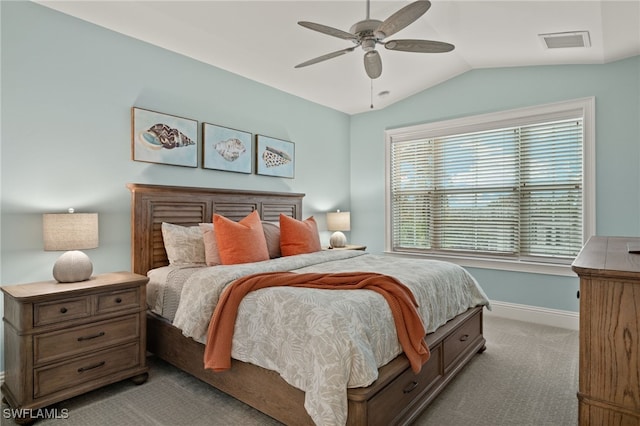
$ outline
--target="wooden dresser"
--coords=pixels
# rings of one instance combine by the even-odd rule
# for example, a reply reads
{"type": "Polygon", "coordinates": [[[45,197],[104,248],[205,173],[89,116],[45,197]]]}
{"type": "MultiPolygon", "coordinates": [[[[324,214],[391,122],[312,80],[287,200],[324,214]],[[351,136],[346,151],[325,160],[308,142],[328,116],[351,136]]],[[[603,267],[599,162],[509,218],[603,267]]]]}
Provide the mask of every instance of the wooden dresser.
{"type": "Polygon", "coordinates": [[[591,237],[574,262],[572,268],[580,276],[580,319],[579,414],[579,425],[640,425],[640,254],[628,253],[628,244],[640,245],[640,238],[604,237],[591,237]]]}
{"type": "Polygon", "coordinates": [[[15,420],[22,423],[30,422],[30,412],[99,387],[128,378],[141,385],[147,378],[146,355],[146,289],[147,277],[127,272],[118,272],[94,276],[86,281],[74,283],[58,283],[52,281],[1,287],[4,294],[4,332],[5,380],[2,386],[3,396],[11,407],[25,414],[15,420]]]}

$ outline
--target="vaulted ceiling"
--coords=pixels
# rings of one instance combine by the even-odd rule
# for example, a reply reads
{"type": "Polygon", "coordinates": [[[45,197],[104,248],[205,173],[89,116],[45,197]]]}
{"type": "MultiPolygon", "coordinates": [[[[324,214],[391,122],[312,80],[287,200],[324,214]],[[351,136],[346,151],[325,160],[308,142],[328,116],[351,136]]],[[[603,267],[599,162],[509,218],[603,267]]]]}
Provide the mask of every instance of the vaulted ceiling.
{"type": "MultiPolygon", "coordinates": [[[[310,21],[347,31],[357,22],[366,18],[367,0],[231,1],[78,1],[44,0],[37,3],[121,33],[187,56],[320,104],[351,114],[369,110],[371,102],[379,109],[472,69],[560,64],[601,64],[640,54],[640,0],[560,0],[542,1],[496,0],[433,0],[427,13],[388,39],[422,39],[444,41],[455,45],[455,50],[445,53],[419,53],[391,51],[378,44],[383,66],[382,76],[371,81],[364,71],[362,49],[303,68],[294,69],[295,65],[312,58],[353,46],[352,42],[301,27],[297,21],[310,21]],[[576,32],[587,31],[590,47],[547,49],[538,34],[576,32]]],[[[382,21],[411,2],[404,0],[382,1],[372,0],[370,6],[370,17],[382,21]]]]}

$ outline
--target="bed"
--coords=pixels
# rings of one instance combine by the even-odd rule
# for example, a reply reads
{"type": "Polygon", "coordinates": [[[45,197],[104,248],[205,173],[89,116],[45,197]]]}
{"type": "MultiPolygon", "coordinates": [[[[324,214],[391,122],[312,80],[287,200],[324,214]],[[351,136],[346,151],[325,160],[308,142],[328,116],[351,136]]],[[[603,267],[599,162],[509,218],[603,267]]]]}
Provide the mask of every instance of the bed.
{"type": "MultiPolygon", "coordinates": [[[[401,353],[378,368],[375,380],[365,386],[347,388],[346,393],[346,425],[375,425],[406,424],[412,422],[476,354],[485,351],[485,340],[482,334],[482,309],[489,302],[482,292],[483,300],[449,319],[425,336],[431,355],[417,375],[411,368],[408,359],[401,353]]],[[[168,265],[161,224],[168,223],[188,227],[212,221],[214,213],[238,221],[256,210],[264,222],[278,222],[281,214],[298,220],[302,219],[302,200],[305,194],[182,187],[140,184],[128,184],[132,199],[131,207],[132,271],[141,274],[156,274],[168,265]]],[[[205,346],[201,340],[185,336],[185,331],[173,325],[173,321],[149,309],[147,319],[147,347],[150,353],[283,423],[299,425],[326,422],[313,420],[305,406],[305,392],[287,382],[280,373],[253,363],[232,359],[230,369],[223,372],[214,372],[203,367],[205,346]]],[[[348,258],[369,260],[365,253],[333,253],[329,250],[316,255],[320,257],[339,257],[341,262],[348,258]]]]}

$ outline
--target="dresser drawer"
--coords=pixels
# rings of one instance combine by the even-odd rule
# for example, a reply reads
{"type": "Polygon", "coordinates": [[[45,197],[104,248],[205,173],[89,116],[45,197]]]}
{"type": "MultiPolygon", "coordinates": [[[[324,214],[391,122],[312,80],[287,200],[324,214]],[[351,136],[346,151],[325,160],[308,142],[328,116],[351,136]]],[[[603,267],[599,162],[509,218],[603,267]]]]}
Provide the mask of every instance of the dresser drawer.
{"type": "Polygon", "coordinates": [[[466,353],[465,350],[477,341],[481,336],[482,328],[481,317],[478,313],[461,327],[445,339],[443,346],[444,350],[444,364],[445,372],[453,365],[458,358],[466,353]]]}
{"type": "Polygon", "coordinates": [[[58,331],[34,336],[34,365],[38,365],[85,352],[92,351],[138,338],[140,334],[140,315],[131,315],[125,317],[91,324],[58,331]]]}
{"type": "Polygon", "coordinates": [[[432,349],[430,358],[417,375],[409,368],[385,387],[380,393],[372,398],[368,404],[368,419],[375,424],[385,425],[392,424],[397,418],[401,417],[406,410],[410,409],[412,402],[418,398],[434,384],[440,377],[440,368],[442,360],[442,353],[441,348],[439,345],[432,349]]]}
{"type": "Polygon", "coordinates": [[[84,296],[82,297],[70,298],[62,300],[57,300],[49,302],[34,303],[34,327],[87,317],[91,315],[91,300],[90,296],[84,296]]]}
{"type": "Polygon", "coordinates": [[[102,314],[140,307],[139,287],[135,287],[137,288],[103,294],[99,294],[97,297],[97,314],[102,314]]]}
{"type": "Polygon", "coordinates": [[[99,352],[94,354],[76,358],[70,361],[34,369],[34,398],[40,398],[92,380],[132,368],[140,365],[140,344],[136,342],[127,345],[99,352]]]}

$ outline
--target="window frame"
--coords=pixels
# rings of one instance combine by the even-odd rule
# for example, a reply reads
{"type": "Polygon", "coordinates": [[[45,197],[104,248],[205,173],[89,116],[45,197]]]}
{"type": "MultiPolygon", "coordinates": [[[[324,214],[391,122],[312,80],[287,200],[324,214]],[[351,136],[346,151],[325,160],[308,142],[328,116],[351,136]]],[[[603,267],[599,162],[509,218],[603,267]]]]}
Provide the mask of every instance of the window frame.
{"type": "Polygon", "coordinates": [[[595,192],[595,96],[578,99],[495,112],[385,130],[385,242],[384,247],[385,253],[399,256],[420,257],[449,261],[462,266],[565,276],[575,276],[569,265],[550,262],[493,258],[474,256],[468,253],[462,254],[420,253],[400,251],[394,251],[392,247],[391,204],[391,146],[394,141],[400,142],[408,140],[432,138],[445,135],[467,133],[497,128],[524,125],[547,120],[551,121],[577,113],[583,117],[583,244],[594,234],[596,221],[595,192]]]}

